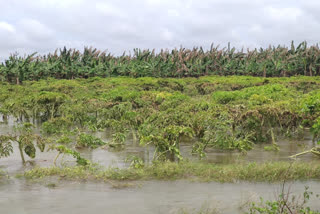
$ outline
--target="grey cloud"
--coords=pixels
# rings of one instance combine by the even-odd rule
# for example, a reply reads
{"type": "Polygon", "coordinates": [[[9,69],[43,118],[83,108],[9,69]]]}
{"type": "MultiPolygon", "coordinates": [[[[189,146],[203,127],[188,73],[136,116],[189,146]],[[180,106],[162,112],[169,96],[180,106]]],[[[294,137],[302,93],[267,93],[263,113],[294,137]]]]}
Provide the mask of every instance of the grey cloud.
{"type": "Polygon", "coordinates": [[[315,0],[306,1],[278,0],[147,0],[134,1],[130,0],[117,1],[113,0],[19,0],[6,1],[1,0],[2,10],[0,14],[0,60],[17,51],[22,54],[37,51],[42,54],[64,46],[81,49],[85,46],[93,46],[103,50],[107,49],[115,54],[120,54],[124,51],[129,51],[136,47],[141,48],[158,49],[165,48],[203,46],[207,49],[211,43],[225,45],[229,42],[239,48],[284,44],[288,44],[292,40],[299,42],[306,40],[311,43],[318,42],[320,11],[320,3],[315,0]]]}

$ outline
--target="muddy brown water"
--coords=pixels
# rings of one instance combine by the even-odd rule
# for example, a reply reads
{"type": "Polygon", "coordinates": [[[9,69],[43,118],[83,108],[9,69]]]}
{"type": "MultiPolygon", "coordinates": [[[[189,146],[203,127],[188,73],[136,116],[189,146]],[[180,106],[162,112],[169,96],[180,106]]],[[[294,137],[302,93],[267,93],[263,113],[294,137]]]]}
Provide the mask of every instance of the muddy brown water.
{"type": "MultiPolygon", "coordinates": [[[[225,183],[223,184],[214,182],[206,183],[199,183],[184,181],[148,181],[139,183],[135,183],[136,186],[130,188],[116,189],[107,183],[94,183],[92,182],[84,183],[59,181],[54,188],[50,188],[44,183],[29,183],[21,179],[0,184],[0,213],[25,214],[66,214],[75,213],[79,214],[98,213],[108,213],[119,214],[130,213],[135,214],[166,213],[177,213],[182,209],[189,210],[199,209],[204,206],[208,206],[216,209],[221,213],[233,214],[245,212],[240,207],[246,207],[247,202],[258,201],[260,196],[266,199],[274,199],[279,193],[280,184],[252,183],[225,183]]],[[[292,194],[298,195],[304,192],[304,186],[309,186],[313,189],[314,194],[319,193],[320,187],[320,182],[309,181],[304,183],[300,182],[295,182],[291,187],[292,194]]],[[[315,209],[320,209],[319,199],[312,198],[307,205],[315,209]]]]}
{"type": "MultiPolygon", "coordinates": [[[[15,144],[14,154],[9,157],[0,159],[0,169],[7,172],[11,177],[0,182],[0,213],[34,214],[79,213],[77,214],[94,213],[176,213],[181,209],[194,210],[206,205],[216,208],[221,213],[244,213],[239,208],[249,201],[257,201],[260,196],[269,199],[274,199],[280,188],[280,184],[259,183],[218,183],[214,182],[204,183],[185,181],[154,181],[134,182],[131,187],[121,189],[115,188],[109,183],[81,182],[71,182],[47,179],[41,182],[35,183],[21,179],[15,179],[13,175],[33,166],[23,167],[15,144]],[[53,189],[47,186],[54,182],[53,189]]],[[[205,161],[212,163],[232,163],[253,161],[257,162],[272,161],[285,161],[289,160],[288,156],[295,154],[313,146],[311,139],[307,134],[303,140],[294,140],[282,139],[277,142],[280,148],[279,152],[264,151],[264,144],[257,145],[245,155],[238,152],[223,152],[215,149],[209,150],[205,161]]],[[[130,155],[138,156],[147,161],[152,160],[153,149],[140,146],[129,137],[124,150],[116,151],[111,151],[107,149],[99,149],[91,150],[87,149],[79,150],[83,156],[104,166],[125,167],[129,165],[124,160],[130,155]]],[[[295,182],[291,184],[291,191],[295,194],[302,194],[305,186],[309,186],[314,193],[320,193],[320,181],[309,181],[307,182],[295,182]]],[[[52,166],[53,160],[57,153],[53,151],[43,153],[37,152],[37,157],[33,160],[35,165],[44,166],[52,166]]],[[[184,157],[191,160],[197,160],[197,156],[192,156],[190,142],[184,142],[181,146],[181,151],[184,157]]],[[[14,123],[10,120],[8,124],[0,124],[0,134],[12,133],[14,123]]],[[[58,160],[59,165],[68,164],[75,164],[74,159],[70,157],[63,157],[58,160]]],[[[299,161],[319,161],[315,156],[309,154],[299,157],[299,161]]],[[[320,199],[313,198],[309,204],[312,208],[320,210],[320,199]]],[[[106,141],[110,140],[107,132],[100,132],[96,134],[106,141]]]]}

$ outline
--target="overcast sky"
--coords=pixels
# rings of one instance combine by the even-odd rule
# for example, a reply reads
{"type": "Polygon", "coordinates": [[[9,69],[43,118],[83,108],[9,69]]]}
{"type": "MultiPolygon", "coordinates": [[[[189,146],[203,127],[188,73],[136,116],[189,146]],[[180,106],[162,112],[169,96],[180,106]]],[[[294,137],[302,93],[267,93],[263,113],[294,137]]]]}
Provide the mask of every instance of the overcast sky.
{"type": "Polygon", "coordinates": [[[230,41],[232,46],[240,47],[265,47],[269,44],[288,44],[294,39],[297,43],[306,40],[311,45],[320,41],[320,0],[314,0],[231,0],[84,0],[0,0],[0,60],[12,53],[17,52],[22,55],[34,52],[43,53],[51,52],[57,48],[65,47],[81,49],[85,46],[91,46],[117,54],[137,48],[154,48],[158,49],[165,48],[202,46],[207,48],[212,44],[224,46],[230,41]]]}

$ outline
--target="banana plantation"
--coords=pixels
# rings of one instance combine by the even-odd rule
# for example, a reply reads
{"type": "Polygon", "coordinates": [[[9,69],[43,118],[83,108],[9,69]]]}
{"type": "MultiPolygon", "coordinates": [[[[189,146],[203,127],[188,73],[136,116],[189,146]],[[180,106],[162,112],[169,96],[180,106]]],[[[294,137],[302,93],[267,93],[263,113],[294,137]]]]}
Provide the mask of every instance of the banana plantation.
{"type": "Polygon", "coordinates": [[[191,49],[182,48],[171,50],[159,50],[161,51],[133,49],[133,52],[125,53],[120,56],[115,56],[110,53],[92,48],[84,48],[83,52],[73,49],[64,48],[43,56],[34,53],[24,57],[19,56],[16,54],[12,55],[1,64],[0,69],[0,80],[12,83],[20,84],[22,81],[52,78],[61,79],[67,79],[97,77],[114,77],[118,76],[141,77],[197,77],[209,75],[244,75],[268,77],[282,77],[299,75],[312,76],[316,76],[320,74],[320,50],[318,45],[308,46],[306,41],[296,45],[292,42],[291,47],[279,46],[249,50],[237,50],[229,44],[227,48],[221,48],[212,44],[210,49],[206,50],[200,47],[191,49]]]}

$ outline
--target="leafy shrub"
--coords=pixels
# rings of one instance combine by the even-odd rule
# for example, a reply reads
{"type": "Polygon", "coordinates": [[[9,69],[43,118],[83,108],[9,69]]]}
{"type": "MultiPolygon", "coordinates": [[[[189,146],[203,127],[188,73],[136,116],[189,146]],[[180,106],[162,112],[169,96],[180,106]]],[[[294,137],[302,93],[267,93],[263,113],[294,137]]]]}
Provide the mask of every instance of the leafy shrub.
{"type": "Polygon", "coordinates": [[[49,134],[58,134],[71,129],[69,128],[74,124],[68,119],[64,117],[59,117],[57,118],[53,118],[43,123],[41,128],[44,133],[49,134]]]}
{"type": "Polygon", "coordinates": [[[80,147],[93,148],[93,149],[106,144],[106,143],[99,138],[85,133],[80,133],[77,139],[76,147],[80,147]]]}
{"type": "Polygon", "coordinates": [[[286,193],[282,192],[279,196],[277,200],[272,201],[266,200],[268,201],[264,201],[263,198],[260,198],[260,203],[251,203],[250,207],[249,208],[249,213],[252,214],[319,214],[320,212],[320,211],[312,210],[309,206],[308,208],[307,203],[310,199],[313,193],[307,189],[309,188],[305,186],[305,190],[300,201],[295,195],[291,195],[291,193],[290,192],[286,193]]]}

